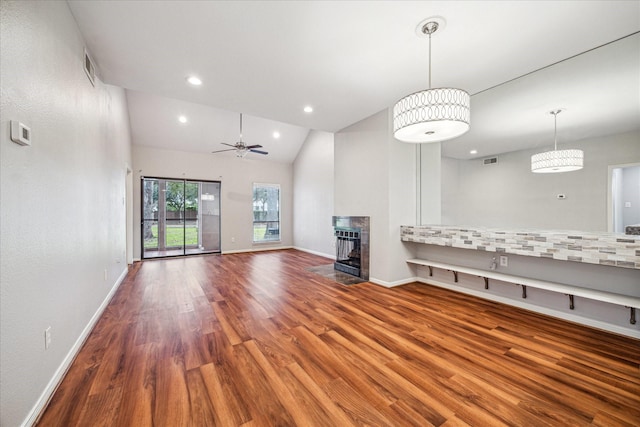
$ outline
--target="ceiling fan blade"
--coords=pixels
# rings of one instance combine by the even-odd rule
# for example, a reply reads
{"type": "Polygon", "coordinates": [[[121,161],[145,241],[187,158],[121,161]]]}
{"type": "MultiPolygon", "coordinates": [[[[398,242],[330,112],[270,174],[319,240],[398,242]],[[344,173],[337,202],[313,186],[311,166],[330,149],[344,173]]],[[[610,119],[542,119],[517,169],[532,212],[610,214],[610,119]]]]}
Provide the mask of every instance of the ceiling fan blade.
{"type": "Polygon", "coordinates": [[[262,146],[260,145],[252,145],[250,146],[246,146],[246,148],[252,150],[250,149],[258,148],[262,148],[262,146]]]}
{"type": "Polygon", "coordinates": [[[221,143],[222,145],[226,145],[232,147],[236,147],[236,145],[234,145],[226,143],[221,143]]]}
{"type": "Polygon", "coordinates": [[[229,151],[233,151],[237,150],[234,148],[230,148],[232,149],[227,149],[221,150],[213,151],[210,153],[217,153],[229,151]]]}
{"type": "Polygon", "coordinates": [[[259,150],[251,149],[248,151],[255,153],[266,155],[268,154],[268,152],[259,150]]]}

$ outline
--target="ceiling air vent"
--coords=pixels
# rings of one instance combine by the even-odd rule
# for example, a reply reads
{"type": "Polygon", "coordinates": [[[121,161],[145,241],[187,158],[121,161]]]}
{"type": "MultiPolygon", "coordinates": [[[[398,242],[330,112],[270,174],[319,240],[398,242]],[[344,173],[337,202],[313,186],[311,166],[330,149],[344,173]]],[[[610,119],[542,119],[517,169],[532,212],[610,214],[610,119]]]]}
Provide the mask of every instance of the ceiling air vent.
{"type": "Polygon", "coordinates": [[[493,157],[491,158],[487,158],[483,159],[483,165],[486,165],[497,164],[498,160],[497,157],[493,157]]]}
{"type": "Polygon", "coordinates": [[[84,54],[84,70],[93,86],[95,86],[95,68],[93,62],[90,57],[85,47],[84,54]]]}

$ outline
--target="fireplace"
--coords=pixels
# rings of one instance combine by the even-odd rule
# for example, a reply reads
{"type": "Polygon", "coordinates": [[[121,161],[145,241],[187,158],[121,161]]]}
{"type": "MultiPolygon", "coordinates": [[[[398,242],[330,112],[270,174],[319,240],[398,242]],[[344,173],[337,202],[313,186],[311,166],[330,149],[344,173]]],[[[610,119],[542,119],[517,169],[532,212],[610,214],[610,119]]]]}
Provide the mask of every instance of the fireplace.
{"type": "Polygon", "coordinates": [[[333,216],[333,222],[336,251],[336,260],[334,264],[334,269],[363,279],[368,281],[369,275],[369,217],[355,216],[333,216]]]}

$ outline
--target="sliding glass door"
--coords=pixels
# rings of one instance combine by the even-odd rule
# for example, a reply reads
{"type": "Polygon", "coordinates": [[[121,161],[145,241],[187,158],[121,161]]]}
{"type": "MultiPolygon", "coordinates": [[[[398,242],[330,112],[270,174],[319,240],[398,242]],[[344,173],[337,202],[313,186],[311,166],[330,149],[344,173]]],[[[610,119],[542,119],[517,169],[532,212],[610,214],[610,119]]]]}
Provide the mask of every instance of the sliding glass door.
{"type": "Polygon", "coordinates": [[[142,201],[142,259],[149,258],[220,252],[220,182],[201,181],[143,177],[141,181],[142,201]]]}

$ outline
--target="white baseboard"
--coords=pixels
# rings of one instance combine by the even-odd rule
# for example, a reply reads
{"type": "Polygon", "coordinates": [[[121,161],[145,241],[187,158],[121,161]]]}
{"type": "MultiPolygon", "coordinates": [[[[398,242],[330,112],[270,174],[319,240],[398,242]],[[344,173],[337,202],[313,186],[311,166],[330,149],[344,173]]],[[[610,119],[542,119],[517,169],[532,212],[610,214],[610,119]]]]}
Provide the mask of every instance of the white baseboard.
{"type": "Polygon", "coordinates": [[[280,250],[289,249],[293,249],[293,247],[291,246],[278,246],[276,247],[264,247],[247,249],[222,251],[221,253],[224,255],[228,254],[245,253],[256,252],[267,251],[280,250]]]}
{"type": "Polygon", "coordinates": [[[368,281],[377,285],[379,285],[385,287],[390,288],[407,284],[412,283],[413,283],[420,280],[419,279],[415,277],[411,277],[411,278],[390,282],[384,281],[374,278],[370,278],[368,281]]]}
{"type": "Polygon", "coordinates": [[[294,249],[305,252],[315,255],[334,260],[336,259],[335,255],[326,254],[321,252],[315,251],[308,249],[294,246],[293,249],[294,249]]]}
{"type": "Polygon", "coordinates": [[[78,338],[67,354],[31,410],[21,425],[23,427],[29,427],[34,425],[42,411],[46,406],[59,385],[70,367],[75,358],[111,300],[126,276],[129,268],[125,268],[114,284],[111,289],[78,338]]]}
{"type": "Polygon", "coordinates": [[[635,338],[640,338],[640,332],[597,320],[567,313],[553,309],[536,305],[513,299],[467,288],[460,286],[431,279],[416,277],[415,281],[475,296],[481,298],[494,301],[521,308],[531,311],[596,328],[635,338]]]}

